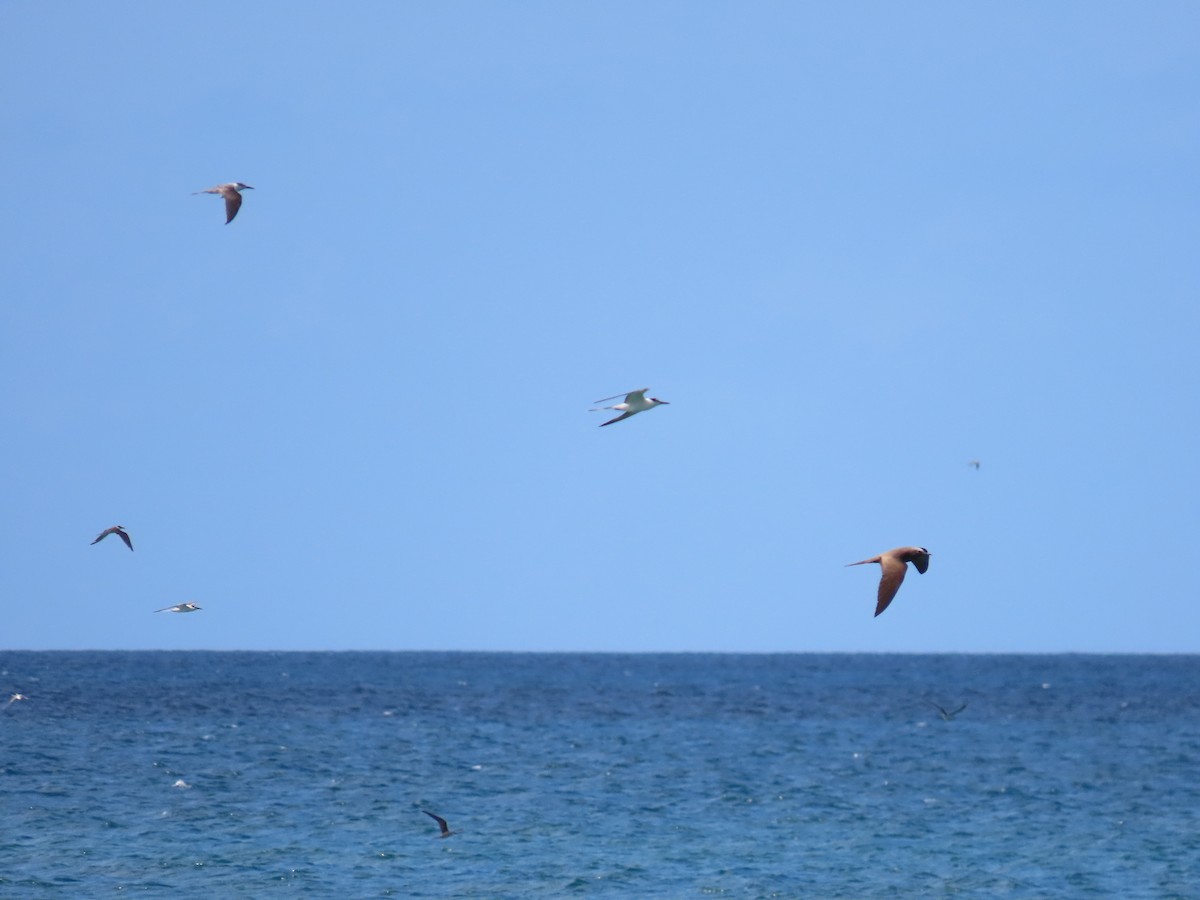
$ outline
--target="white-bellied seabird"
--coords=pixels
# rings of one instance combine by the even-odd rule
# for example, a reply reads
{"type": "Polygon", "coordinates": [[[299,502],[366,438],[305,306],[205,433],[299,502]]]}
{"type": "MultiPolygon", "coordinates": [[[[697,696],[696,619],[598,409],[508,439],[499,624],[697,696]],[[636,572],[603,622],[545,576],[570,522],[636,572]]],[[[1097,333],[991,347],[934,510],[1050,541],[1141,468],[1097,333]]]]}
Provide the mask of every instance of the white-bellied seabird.
{"type": "Polygon", "coordinates": [[[907,569],[907,563],[912,562],[920,574],[924,574],[928,568],[930,553],[927,549],[920,547],[901,547],[886,552],[872,558],[846,565],[853,566],[871,563],[880,563],[882,572],[878,592],[875,616],[880,615],[893,600],[905,576],[907,569]]]}
{"type": "Polygon", "coordinates": [[[205,190],[193,192],[193,195],[202,194],[220,194],[225,200],[225,206],[227,217],[225,224],[229,224],[236,215],[242,203],[242,197],[240,192],[246,189],[255,189],[251,186],[240,182],[221,184],[205,190]]]}
{"type": "Polygon", "coordinates": [[[183,603],[155,610],[155,612],[169,611],[177,613],[186,613],[200,610],[202,608],[191,602],[183,603]]]}
{"type": "Polygon", "coordinates": [[[428,816],[429,816],[437,822],[440,829],[440,833],[439,837],[445,838],[458,833],[451,830],[448,825],[447,821],[443,818],[427,810],[421,810],[428,816]]]}
{"type": "Polygon", "coordinates": [[[91,543],[94,545],[111,534],[116,534],[121,538],[131,551],[133,550],[130,536],[127,534],[122,525],[116,525],[103,530],[91,543]]]}
{"type": "Polygon", "coordinates": [[[624,402],[608,407],[597,407],[588,411],[595,411],[608,410],[621,411],[621,415],[603,423],[600,427],[604,427],[660,405],[669,405],[669,401],[663,401],[654,397],[649,398],[645,396],[649,388],[644,388],[623,395],[619,394],[596,401],[598,403],[602,403],[624,396],[624,402]]]}

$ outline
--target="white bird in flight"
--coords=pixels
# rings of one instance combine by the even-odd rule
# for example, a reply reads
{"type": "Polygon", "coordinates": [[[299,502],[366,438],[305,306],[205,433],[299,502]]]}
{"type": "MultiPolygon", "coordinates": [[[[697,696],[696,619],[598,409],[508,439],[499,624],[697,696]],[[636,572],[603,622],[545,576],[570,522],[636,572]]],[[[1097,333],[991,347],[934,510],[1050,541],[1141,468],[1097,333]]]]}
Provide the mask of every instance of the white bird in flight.
{"type": "Polygon", "coordinates": [[[169,611],[177,613],[186,613],[200,610],[202,608],[191,602],[183,603],[155,610],[155,612],[169,611]]]}
{"type": "Polygon", "coordinates": [[[603,423],[600,427],[604,427],[660,405],[669,405],[669,401],[663,401],[654,397],[646,398],[648,387],[622,395],[620,393],[594,402],[602,403],[624,396],[624,402],[611,406],[594,408],[588,411],[596,411],[607,410],[620,411],[621,415],[603,423]]]}
{"type": "Polygon", "coordinates": [[[239,182],[218,185],[211,188],[195,192],[192,194],[219,194],[224,198],[227,217],[225,224],[229,224],[236,215],[242,203],[242,198],[240,191],[247,189],[254,189],[252,186],[239,182]]]}

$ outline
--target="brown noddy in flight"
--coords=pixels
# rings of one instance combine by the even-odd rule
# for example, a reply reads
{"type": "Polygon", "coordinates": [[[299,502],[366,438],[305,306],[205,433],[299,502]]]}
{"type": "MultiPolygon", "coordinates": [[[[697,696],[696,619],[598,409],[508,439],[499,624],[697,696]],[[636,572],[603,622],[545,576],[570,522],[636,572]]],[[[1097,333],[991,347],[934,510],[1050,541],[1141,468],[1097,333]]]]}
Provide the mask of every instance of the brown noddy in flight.
{"type": "Polygon", "coordinates": [[[849,564],[847,566],[877,563],[881,565],[882,574],[878,592],[875,616],[879,616],[893,600],[905,576],[907,569],[907,563],[911,562],[922,575],[926,572],[929,564],[930,551],[922,547],[901,547],[886,552],[872,558],[849,564]]]}
{"type": "Polygon", "coordinates": [[[437,822],[440,829],[440,838],[446,838],[457,833],[449,828],[447,821],[443,818],[427,810],[421,810],[428,816],[429,816],[437,822]]]}
{"type": "Polygon", "coordinates": [[[130,536],[127,534],[122,525],[116,525],[103,530],[91,543],[94,545],[111,534],[116,534],[121,538],[132,552],[133,549],[130,536]]]}
{"type": "Polygon", "coordinates": [[[654,398],[649,398],[645,396],[649,388],[645,388],[622,395],[617,395],[599,400],[594,402],[601,403],[624,396],[624,402],[613,406],[595,408],[588,411],[596,411],[607,410],[620,411],[621,415],[603,423],[600,427],[604,427],[660,405],[669,405],[669,402],[654,398]]]}
{"type": "Polygon", "coordinates": [[[224,198],[227,217],[225,224],[229,224],[235,217],[242,203],[242,198],[240,191],[247,189],[254,189],[252,186],[239,182],[218,185],[211,188],[195,192],[192,194],[219,194],[224,198]]]}

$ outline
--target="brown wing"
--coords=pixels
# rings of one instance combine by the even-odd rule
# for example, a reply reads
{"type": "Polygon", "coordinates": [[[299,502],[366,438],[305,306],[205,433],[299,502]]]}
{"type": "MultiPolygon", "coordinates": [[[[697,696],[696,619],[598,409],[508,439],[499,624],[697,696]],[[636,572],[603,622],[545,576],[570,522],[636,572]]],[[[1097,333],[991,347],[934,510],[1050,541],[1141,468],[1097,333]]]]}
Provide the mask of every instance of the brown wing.
{"type": "Polygon", "coordinates": [[[441,833],[444,835],[448,834],[450,830],[447,821],[441,817],[426,810],[421,811],[433,819],[438,823],[441,833]]]}
{"type": "Polygon", "coordinates": [[[918,553],[910,560],[916,568],[920,574],[924,574],[928,569],[930,557],[925,553],[918,553]]]}
{"type": "Polygon", "coordinates": [[[877,596],[877,606],[874,616],[879,616],[893,600],[905,576],[907,568],[907,564],[891,556],[884,555],[881,560],[882,575],[877,596]]]}
{"type": "Polygon", "coordinates": [[[225,224],[229,224],[235,217],[242,203],[242,195],[234,189],[224,193],[227,219],[225,224]]]}
{"type": "Polygon", "coordinates": [[[110,534],[114,532],[117,529],[111,527],[104,530],[96,536],[96,538],[90,543],[95,544],[102,540],[110,534]]]}
{"type": "Polygon", "coordinates": [[[131,551],[133,550],[131,539],[127,533],[119,530],[115,532],[124,542],[131,551]]]}

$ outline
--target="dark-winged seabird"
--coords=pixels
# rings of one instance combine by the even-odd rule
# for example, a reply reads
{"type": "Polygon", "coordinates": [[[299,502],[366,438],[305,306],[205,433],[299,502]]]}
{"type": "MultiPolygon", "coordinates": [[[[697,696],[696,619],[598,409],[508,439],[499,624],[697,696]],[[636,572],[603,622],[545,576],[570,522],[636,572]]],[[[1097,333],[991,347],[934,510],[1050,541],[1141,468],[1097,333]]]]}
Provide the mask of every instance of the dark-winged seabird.
{"type": "Polygon", "coordinates": [[[427,810],[421,810],[428,816],[429,816],[437,822],[440,829],[440,838],[446,838],[457,833],[449,828],[447,821],[443,818],[427,810]]]}
{"type": "Polygon", "coordinates": [[[242,198],[240,191],[247,189],[254,189],[252,186],[239,182],[218,185],[211,188],[195,192],[192,194],[220,194],[225,200],[225,206],[227,217],[225,224],[229,224],[235,217],[242,203],[242,198]]]}
{"type": "Polygon", "coordinates": [[[601,403],[624,396],[624,402],[608,407],[597,407],[588,411],[594,411],[609,410],[620,411],[621,415],[603,423],[600,428],[628,418],[636,414],[653,408],[659,405],[669,405],[669,401],[663,401],[654,397],[649,398],[645,396],[649,388],[645,388],[622,395],[615,395],[594,402],[601,403]]]}
{"type": "Polygon", "coordinates": [[[169,611],[177,613],[186,613],[200,610],[202,608],[191,602],[183,603],[155,610],[155,612],[169,611]]]}
{"type": "Polygon", "coordinates": [[[125,531],[123,526],[119,525],[115,525],[104,530],[91,542],[94,545],[111,534],[117,534],[121,538],[131,551],[133,550],[130,536],[125,531]]]}
{"type": "Polygon", "coordinates": [[[907,569],[907,563],[911,562],[922,575],[926,572],[929,564],[930,551],[922,547],[902,547],[888,551],[877,556],[847,565],[852,566],[874,563],[881,564],[882,574],[877,597],[877,607],[874,615],[879,616],[893,600],[905,576],[907,569]]]}
{"type": "Polygon", "coordinates": [[[950,721],[967,707],[967,703],[963,703],[960,707],[952,711],[948,711],[943,707],[932,701],[925,701],[938,710],[941,718],[946,721],[950,721]]]}

